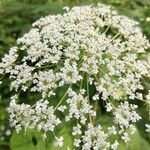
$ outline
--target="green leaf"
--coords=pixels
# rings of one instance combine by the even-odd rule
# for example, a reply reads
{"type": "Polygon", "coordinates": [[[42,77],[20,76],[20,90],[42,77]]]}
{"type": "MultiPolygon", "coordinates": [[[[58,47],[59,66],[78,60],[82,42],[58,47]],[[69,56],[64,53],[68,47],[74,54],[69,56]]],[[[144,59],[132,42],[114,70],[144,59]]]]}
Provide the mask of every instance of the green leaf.
{"type": "Polygon", "coordinates": [[[73,148],[73,140],[70,129],[69,130],[69,125],[67,129],[67,127],[63,127],[63,128],[57,135],[58,137],[62,136],[64,139],[64,143],[62,147],[60,148],[54,146],[54,140],[55,140],[54,138],[52,142],[51,140],[50,146],[50,150],[69,150],[67,149],[72,150],[73,148]]]}
{"type": "Polygon", "coordinates": [[[4,109],[0,107],[0,121],[6,119],[6,113],[5,109],[4,109]]]}
{"type": "Polygon", "coordinates": [[[21,131],[21,132],[17,134],[18,133],[14,132],[11,138],[11,140],[10,144],[11,150],[27,150],[25,149],[30,150],[51,150],[49,149],[48,149],[46,145],[47,145],[46,141],[43,140],[41,136],[41,133],[31,130],[29,130],[25,132],[23,131],[21,131]]]}
{"type": "Polygon", "coordinates": [[[139,132],[140,131],[136,131],[136,132],[131,139],[132,140],[128,143],[126,144],[125,145],[122,141],[119,148],[119,150],[149,150],[150,145],[149,144],[144,138],[142,138],[139,132]]]}
{"type": "Polygon", "coordinates": [[[42,134],[34,130],[27,130],[26,132],[22,131],[19,133],[14,132],[11,138],[11,140],[10,144],[11,150],[27,150],[25,149],[32,150],[67,150],[69,148],[72,150],[73,148],[73,141],[72,136],[70,130],[70,128],[68,128],[64,125],[62,125],[61,128],[56,135],[58,137],[62,136],[64,139],[64,145],[60,148],[54,146],[55,139],[51,131],[50,134],[49,132],[47,139],[43,140],[42,138],[42,134]]]}

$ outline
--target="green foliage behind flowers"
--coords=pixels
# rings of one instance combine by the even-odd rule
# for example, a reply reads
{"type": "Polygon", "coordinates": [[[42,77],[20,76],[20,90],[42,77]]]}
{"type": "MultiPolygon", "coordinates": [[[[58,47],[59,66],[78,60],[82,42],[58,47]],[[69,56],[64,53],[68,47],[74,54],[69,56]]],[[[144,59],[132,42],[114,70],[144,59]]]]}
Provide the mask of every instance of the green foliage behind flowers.
{"type": "MultiPolygon", "coordinates": [[[[87,1],[87,0],[48,0],[38,0],[40,1],[34,0],[1,0],[0,7],[0,53],[1,57],[16,43],[16,39],[25,33],[31,28],[31,24],[38,19],[43,16],[50,14],[56,14],[64,12],[63,7],[65,6],[69,6],[89,4],[98,2],[102,2],[113,5],[122,14],[124,14],[133,18],[136,20],[140,21],[140,25],[147,36],[150,37],[150,4],[149,0],[132,0],[134,1],[126,0],[108,0],[104,1],[92,0],[87,1]]],[[[15,142],[17,145],[17,140],[13,137],[18,136],[19,137],[21,135],[16,135],[16,132],[12,137],[11,142],[11,146],[9,145],[10,137],[9,135],[5,134],[9,127],[7,120],[8,120],[8,116],[5,109],[8,105],[9,101],[9,86],[10,84],[8,80],[7,76],[4,77],[5,84],[1,85],[1,91],[0,112],[0,123],[1,129],[0,134],[1,138],[0,143],[0,148],[4,149],[8,149],[10,147],[15,150],[13,146],[15,142]]],[[[144,124],[148,119],[148,115],[145,115],[145,106],[140,101],[139,104],[141,110],[140,112],[144,118],[145,117],[143,122],[137,125],[138,129],[140,129],[138,134],[135,138],[139,139],[134,141],[138,141],[142,142],[143,148],[145,145],[145,149],[149,149],[148,148],[149,135],[145,132],[144,133],[145,128],[144,124]]],[[[28,102],[33,99],[33,95],[21,95],[25,96],[28,102]]],[[[143,82],[148,90],[150,87],[148,83],[148,78],[141,82],[143,82]]],[[[130,146],[125,149],[134,149],[132,144],[139,145],[132,142],[130,146]]],[[[31,143],[34,148],[32,149],[38,149],[34,147],[33,137],[31,139],[31,143]]],[[[65,131],[64,135],[68,137],[68,135],[65,131]]],[[[38,145],[40,140],[36,139],[38,143],[38,145]]],[[[124,149],[123,145],[120,149],[124,149]]],[[[103,107],[101,112],[103,114],[103,107]]],[[[140,149],[142,148],[138,147],[136,149],[140,149]]],[[[144,55],[139,57],[145,57],[144,55]]],[[[39,97],[36,94],[35,97],[39,97]]],[[[107,120],[107,116],[106,118],[103,120],[107,120]]],[[[69,141],[71,140],[69,136],[69,141]]],[[[30,136],[33,136],[32,133],[30,136]]],[[[25,148],[20,149],[24,150],[25,148]]],[[[26,138],[28,138],[28,134],[26,138]]]]}

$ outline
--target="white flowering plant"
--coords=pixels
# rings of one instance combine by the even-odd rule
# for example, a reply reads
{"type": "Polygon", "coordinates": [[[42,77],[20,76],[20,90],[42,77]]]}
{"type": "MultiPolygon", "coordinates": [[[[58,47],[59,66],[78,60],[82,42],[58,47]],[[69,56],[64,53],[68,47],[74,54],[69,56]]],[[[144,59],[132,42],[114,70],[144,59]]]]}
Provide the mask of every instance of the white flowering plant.
{"type": "MultiPolygon", "coordinates": [[[[41,133],[44,140],[46,140],[49,134],[54,137],[53,145],[57,148],[63,148],[65,137],[58,134],[60,128],[67,128],[68,122],[70,122],[72,138],[72,146],[68,145],[66,149],[97,150],[101,150],[110,149],[115,150],[119,148],[119,144],[118,137],[126,143],[132,139],[131,137],[136,130],[135,123],[143,119],[138,112],[138,101],[142,101],[150,108],[150,90],[145,91],[142,81],[146,78],[148,82],[150,75],[150,59],[148,53],[150,46],[149,42],[142,32],[137,22],[125,16],[120,15],[110,6],[99,4],[95,6],[80,6],[71,8],[65,7],[65,14],[51,15],[47,16],[36,21],[33,25],[32,29],[17,40],[17,44],[11,48],[8,54],[5,54],[0,63],[0,74],[3,76],[8,75],[11,83],[9,88],[13,93],[8,111],[10,115],[10,125],[15,128],[17,133],[23,130],[34,129],[41,133]],[[101,119],[104,115],[102,112],[111,118],[108,122],[108,126],[103,127],[101,123],[101,119]],[[25,100],[23,94],[37,94],[38,98],[32,100],[32,102],[25,100]]],[[[145,126],[147,132],[150,132],[150,126],[148,121],[145,126]]],[[[147,113],[150,113],[148,108],[147,113]]]]}

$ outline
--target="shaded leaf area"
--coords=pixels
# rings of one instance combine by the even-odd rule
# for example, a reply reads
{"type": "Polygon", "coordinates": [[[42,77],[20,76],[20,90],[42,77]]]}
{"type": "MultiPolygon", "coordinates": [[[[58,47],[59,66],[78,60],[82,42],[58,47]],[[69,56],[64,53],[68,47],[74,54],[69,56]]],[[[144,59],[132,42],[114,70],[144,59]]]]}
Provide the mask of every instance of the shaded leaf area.
{"type": "Polygon", "coordinates": [[[14,150],[24,150],[22,149],[35,150],[33,149],[39,150],[41,149],[45,150],[44,147],[46,147],[46,141],[42,140],[40,136],[40,133],[32,131],[26,131],[26,132],[25,134],[23,130],[22,133],[21,131],[18,135],[15,131],[13,134],[11,140],[11,149],[14,150]]]}
{"type": "Polygon", "coordinates": [[[52,132],[50,135],[49,133],[47,139],[45,140],[42,139],[42,134],[34,130],[27,130],[26,132],[22,131],[18,134],[19,133],[14,132],[11,139],[10,146],[12,150],[26,150],[24,149],[33,150],[63,150],[67,150],[67,148],[73,149],[73,144],[72,146],[73,141],[69,128],[63,126],[57,133],[56,135],[59,137],[59,136],[63,136],[64,138],[64,145],[60,148],[59,148],[54,145],[55,139],[55,138],[52,132]]]}

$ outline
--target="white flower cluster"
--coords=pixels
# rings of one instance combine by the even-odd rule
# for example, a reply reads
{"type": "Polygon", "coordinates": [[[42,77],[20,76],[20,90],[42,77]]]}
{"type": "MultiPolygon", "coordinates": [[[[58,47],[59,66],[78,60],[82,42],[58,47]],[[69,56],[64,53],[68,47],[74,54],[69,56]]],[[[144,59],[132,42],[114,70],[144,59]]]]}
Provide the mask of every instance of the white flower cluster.
{"type": "Polygon", "coordinates": [[[81,140],[83,143],[82,150],[89,150],[93,149],[94,150],[109,149],[116,150],[118,148],[119,144],[116,139],[112,145],[108,140],[109,134],[105,133],[102,129],[101,125],[95,126],[93,126],[93,125],[89,123],[87,127],[87,129],[84,134],[81,138],[82,139],[75,139],[74,143],[75,147],[80,147],[81,140]]]}
{"type": "Polygon", "coordinates": [[[22,105],[16,104],[16,102],[15,101],[17,97],[15,95],[12,100],[9,107],[8,111],[10,114],[10,121],[11,125],[15,127],[15,128],[18,133],[21,129],[25,129],[29,128],[31,129],[35,128],[39,131],[43,131],[45,132],[43,136],[43,138],[46,138],[46,134],[45,133],[49,131],[54,131],[54,129],[57,125],[61,123],[60,119],[55,116],[54,114],[54,110],[52,106],[48,106],[49,103],[46,99],[45,101],[41,100],[37,101],[37,102],[34,107],[29,106],[31,105],[25,104],[20,104],[22,105]]]}
{"type": "Polygon", "coordinates": [[[62,147],[63,145],[63,137],[61,136],[62,137],[57,138],[59,137],[56,137],[55,142],[56,143],[54,143],[56,147],[62,147]]]}
{"type": "Polygon", "coordinates": [[[68,91],[69,100],[68,98],[66,101],[68,103],[69,107],[69,115],[65,117],[67,118],[66,119],[67,121],[71,119],[72,118],[80,119],[81,123],[84,124],[86,123],[87,119],[86,115],[87,116],[88,113],[91,116],[96,116],[96,112],[91,109],[94,108],[90,105],[87,97],[83,97],[83,95],[85,91],[83,90],[78,94],[70,89],[68,91]]]}
{"type": "Polygon", "coordinates": [[[93,125],[89,124],[88,123],[87,131],[85,131],[85,135],[81,138],[83,138],[83,145],[82,149],[85,150],[90,150],[92,148],[94,150],[104,149],[108,149],[110,145],[109,142],[106,141],[106,140],[108,136],[108,134],[104,133],[104,132],[101,127],[100,125],[94,127],[93,125]]]}
{"type": "Polygon", "coordinates": [[[121,130],[117,133],[122,134],[121,138],[126,142],[128,142],[130,139],[127,132],[125,131],[129,128],[130,129],[130,133],[133,134],[134,134],[134,133],[136,130],[134,126],[131,124],[134,123],[140,120],[141,118],[138,113],[137,113],[135,109],[137,108],[137,105],[131,104],[127,103],[129,102],[123,102],[125,103],[121,103],[114,112],[114,117],[115,115],[114,119],[115,123],[119,125],[120,129],[121,130]]]}
{"type": "Polygon", "coordinates": [[[65,84],[69,84],[76,83],[78,80],[79,82],[81,78],[82,78],[80,74],[79,76],[79,72],[77,67],[77,63],[76,62],[70,63],[69,61],[71,60],[67,59],[66,59],[64,63],[64,67],[60,69],[60,71],[59,75],[61,79],[61,83],[60,81],[59,86],[61,86],[65,84]]]}
{"type": "Polygon", "coordinates": [[[31,91],[35,92],[39,92],[42,93],[42,97],[45,98],[46,96],[50,97],[51,95],[55,95],[55,92],[54,94],[53,89],[57,88],[58,84],[57,86],[57,81],[59,80],[59,76],[58,78],[53,71],[54,70],[49,70],[47,71],[39,71],[38,73],[36,72],[33,76],[34,80],[33,81],[34,86],[31,89],[31,91]]]}
{"type": "Polygon", "coordinates": [[[5,67],[5,72],[8,73],[9,73],[12,68],[12,65],[16,60],[18,56],[17,52],[18,50],[18,48],[16,47],[12,47],[9,52],[9,54],[5,54],[5,55],[2,59],[2,63],[0,63],[0,74],[3,74],[4,73],[4,69],[5,67]]]}
{"type": "Polygon", "coordinates": [[[136,122],[140,119],[142,118],[137,113],[135,110],[137,107],[137,105],[132,104],[128,105],[130,104],[127,102],[123,102],[125,103],[122,103],[119,105],[114,113],[115,119],[115,123],[119,124],[120,128],[125,129],[123,128],[128,128],[130,124],[130,123],[135,122],[136,122]]]}
{"type": "MultiPolygon", "coordinates": [[[[80,135],[81,139],[75,139],[74,142],[75,147],[79,147],[84,150],[92,149],[96,150],[103,149],[117,149],[119,143],[116,141],[111,145],[107,138],[111,135],[119,134],[125,142],[130,140],[127,128],[131,129],[131,135],[135,129],[133,124],[141,119],[136,110],[137,106],[126,101],[137,99],[143,100],[144,95],[140,92],[144,89],[141,80],[144,77],[150,77],[150,62],[145,59],[139,58],[140,54],[145,55],[146,51],[150,46],[149,42],[143,34],[136,21],[132,20],[127,17],[120,15],[110,6],[99,4],[96,6],[90,6],[74,7],[71,9],[65,8],[66,13],[57,15],[50,15],[40,19],[34,23],[32,29],[17,40],[17,45],[11,48],[8,54],[3,57],[0,63],[0,74],[4,75],[8,73],[11,81],[10,89],[15,91],[18,96],[17,98],[13,97],[9,107],[10,119],[11,124],[19,131],[24,128],[34,128],[45,133],[49,131],[54,131],[55,127],[62,122],[77,120],[78,124],[73,130],[73,136],[80,135]],[[96,123],[100,116],[97,116],[99,107],[96,103],[100,100],[106,104],[106,110],[110,113],[114,114],[114,124],[105,131],[103,131],[101,126],[96,123]],[[28,104],[17,104],[15,100],[19,98],[19,92],[31,92],[37,93],[42,96],[33,106],[28,104]],[[68,90],[59,101],[59,94],[58,90],[68,86],[68,90]],[[61,120],[56,114],[65,113],[65,120],[61,120]],[[51,103],[51,97],[55,98],[57,105],[53,106],[51,103]],[[93,95],[91,88],[96,89],[93,95]],[[85,127],[86,123],[89,125],[85,127]]],[[[63,136],[55,137],[55,146],[63,147],[63,136]]],[[[149,97],[147,94],[147,102],[149,97]]]]}

